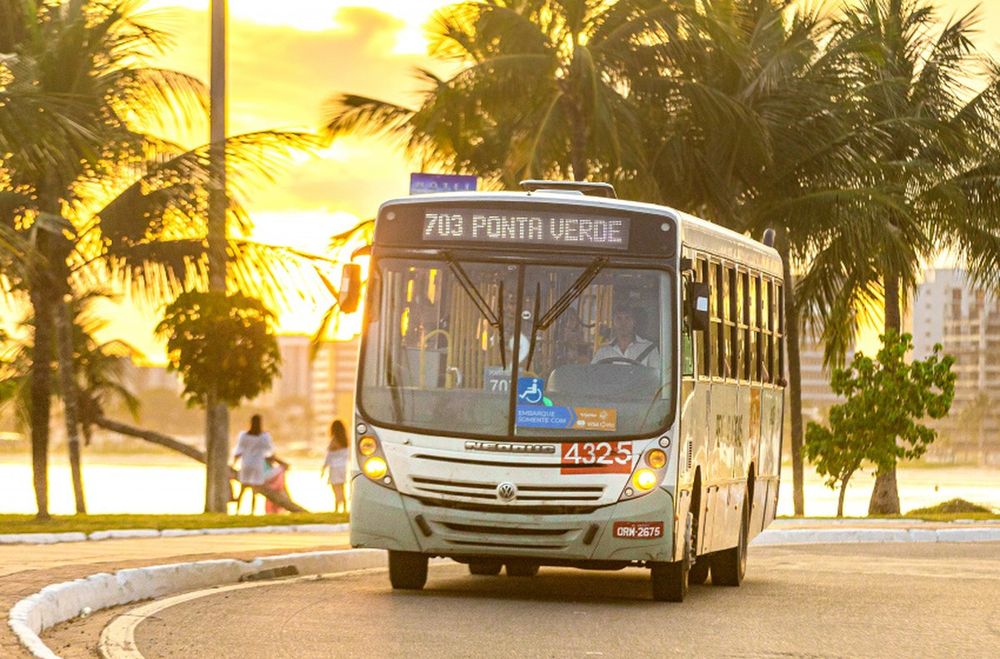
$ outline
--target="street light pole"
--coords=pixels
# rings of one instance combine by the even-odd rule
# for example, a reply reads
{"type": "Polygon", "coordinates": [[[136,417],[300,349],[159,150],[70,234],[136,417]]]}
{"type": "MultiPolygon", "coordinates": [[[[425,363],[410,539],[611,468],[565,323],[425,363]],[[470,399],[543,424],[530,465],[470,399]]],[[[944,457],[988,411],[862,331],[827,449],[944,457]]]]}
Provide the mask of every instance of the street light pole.
{"type": "MultiPolygon", "coordinates": [[[[210,182],[208,200],[208,230],[207,239],[209,291],[225,294],[227,277],[227,217],[228,199],[226,185],[226,155],[225,146],[226,132],[227,4],[226,0],[211,0],[210,149],[209,156],[210,182]]],[[[213,392],[208,394],[206,409],[206,512],[226,512],[230,495],[228,457],[229,412],[225,403],[221,403],[213,392]]]]}

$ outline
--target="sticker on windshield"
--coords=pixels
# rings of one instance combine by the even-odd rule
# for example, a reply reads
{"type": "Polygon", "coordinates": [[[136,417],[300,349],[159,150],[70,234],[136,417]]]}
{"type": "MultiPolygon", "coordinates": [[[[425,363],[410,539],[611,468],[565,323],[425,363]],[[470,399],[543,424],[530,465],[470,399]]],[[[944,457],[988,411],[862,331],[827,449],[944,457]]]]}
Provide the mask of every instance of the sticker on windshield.
{"type": "Polygon", "coordinates": [[[518,405],[536,405],[543,404],[544,394],[544,382],[541,378],[531,377],[519,377],[517,387],[518,405]]]}
{"type": "Polygon", "coordinates": [[[582,430],[590,430],[615,432],[617,429],[617,409],[611,408],[588,408],[578,407],[574,409],[576,417],[575,427],[582,430]]]}
{"type": "Polygon", "coordinates": [[[516,418],[515,422],[517,427],[540,428],[559,429],[572,428],[577,416],[568,408],[557,406],[529,405],[518,404],[516,408],[516,418]]]}

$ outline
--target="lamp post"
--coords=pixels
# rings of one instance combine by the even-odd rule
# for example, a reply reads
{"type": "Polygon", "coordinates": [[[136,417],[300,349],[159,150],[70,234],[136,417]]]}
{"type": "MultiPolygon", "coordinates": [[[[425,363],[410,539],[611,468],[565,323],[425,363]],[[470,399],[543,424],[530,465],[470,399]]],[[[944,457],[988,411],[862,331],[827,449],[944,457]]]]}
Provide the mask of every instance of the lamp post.
{"type": "MultiPolygon", "coordinates": [[[[210,149],[209,156],[210,182],[208,194],[208,229],[207,240],[209,291],[226,293],[227,269],[227,214],[228,200],[226,186],[226,60],[227,0],[211,0],[210,128],[210,149]]],[[[214,394],[210,393],[206,404],[206,512],[226,512],[230,496],[228,458],[229,413],[225,403],[220,403],[214,394]]]]}

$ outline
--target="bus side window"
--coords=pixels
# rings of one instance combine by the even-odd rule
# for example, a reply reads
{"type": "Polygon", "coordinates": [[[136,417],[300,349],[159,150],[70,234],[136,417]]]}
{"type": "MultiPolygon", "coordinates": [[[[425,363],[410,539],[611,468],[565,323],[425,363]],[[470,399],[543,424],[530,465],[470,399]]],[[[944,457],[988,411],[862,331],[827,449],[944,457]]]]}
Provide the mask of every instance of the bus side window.
{"type": "Polygon", "coordinates": [[[766,383],[773,382],[773,312],[772,281],[769,277],[763,280],[764,285],[761,296],[762,316],[762,338],[761,349],[762,355],[761,380],[766,383]]]}
{"type": "Polygon", "coordinates": [[[751,361],[749,357],[750,335],[750,308],[749,277],[747,272],[739,272],[740,290],[739,306],[740,312],[740,353],[739,357],[740,361],[740,376],[742,380],[747,381],[750,379],[750,365],[751,361]]]}
{"type": "Polygon", "coordinates": [[[713,346],[716,351],[716,358],[713,364],[713,376],[726,377],[726,353],[725,328],[723,319],[725,311],[725,281],[723,275],[723,267],[721,263],[712,263],[711,268],[713,283],[713,299],[715,303],[712,321],[713,333],[713,346]]]}
{"type": "Polygon", "coordinates": [[[783,288],[781,283],[776,282],[775,287],[775,301],[777,322],[775,328],[776,337],[775,344],[775,376],[779,381],[784,380],[785,376],[784,361],[784,337],[785,333],[784,320],[784,303],[783,288]]]}
{"type": "Polygon", "coordinates": [[[728,307],[727,322],[729,326],[729,370],[731,378],[740,379],[741,371],[739,343],[740,330],[738,325],[741,312],[741,295],[738,283],[736,270],[732,267],[727,267],[726,272],[729,294],[727,303],[728,307]]]}
{"type": "MultiPolygon", "coordinates": [[[[699,355],[699,374],[704,377],[708,377],[712,374],[710,366],[712,353],[711,342],[709,332],[699,332],[697,335],[698,344],[700,348],[699,355]]],[[[703,283],[709,282],[709,268],[707,260],[703,257],[697,259],[696,266],[696,280],[703,283]]]]}
{"type": "Polygon", "coordinates": [[[719,312],[719,282],[717,276],[717,268],[715,263],[709,263],[708,278],[710,293],[710,299],[709,310],[710,322],[709,343],[711,347],[712,357],[710,367],[710,375],[714,377],[720,375],[718,351],[720,331],[719,312]]]}
{"type": "Polygon", "coordinates": [[[735,378],[736,375],[732,367],[733,351],[732,352],[733,318],[731,301],[732,291],[730,277],[731,267],[719,264],[717,275],[721,281],[720,294],[720,307],[721,327],[722,331],[720,337],[720,374],[726,378],[735,378]]]}
{"type": "Polygon", "coordinates": [[[763,370],[764,337],[763,333],[764,329],[763,305],[762,305],[764,294],[764,281],[760,275],[755,275],[757,294],[755,300],[756,330],[755,343],[754,366],[756,373],[755,381],[759,383],[764,380],[765,374],[763,370]]]}
{"type": "Polygon", "coordinates": [[[757,380],[758,376],[757,345],[759,331],[758,330],[758,310],[757,287],[759,279],[756,275],[751,274],[749,278],[749,297],[748,301],[749,317],[749,329],[748,333],[749,339],[747,359],[749,367],[748,379],[752,382],[757,380]]]}

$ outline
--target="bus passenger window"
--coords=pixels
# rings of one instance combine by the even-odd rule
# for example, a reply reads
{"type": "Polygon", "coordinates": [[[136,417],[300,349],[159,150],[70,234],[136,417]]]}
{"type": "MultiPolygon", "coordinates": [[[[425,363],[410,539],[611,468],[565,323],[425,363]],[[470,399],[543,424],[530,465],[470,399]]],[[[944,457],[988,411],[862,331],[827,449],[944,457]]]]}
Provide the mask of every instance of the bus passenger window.
{"type": "Polygon", "coordinates": [[[776,347],[776,357],[777,361],[776,374],[779,379],[785,379],[785,368],[784,363],[785,357],[784,353],[785,335],[785,317],[783,287],[780,283],[776,285],[777,325],[778,339],[776,347]]]}
{"type": "Polygon", "coordinates": [[[740,346],[741,378],[744,380],[750,380],[750,365],[751,361],[748,355],[750,343],[750,307],[749,276],[745,271],[739,273],[741,295],[739,304],[740,312],[741,333],[740,346]]]}
{"type": "Polygon", "coordinates": [[[726,270],[726,277],[728,284],[727,317],[727,322],[729,337],[729,375],[734,379],[739,379],[741,374],[740,365],[739,342],[740,331],[738,325],[740,309],[738,302],[740,297],[735,268],[729,267],[726,270]]]}
{"type": "MultiPolygon", "coordinates": [[[[700,346],[699,359],[699,374],[704,377],[710,376],[711,372],[712,342],[710,338],[710,332],[698,332],[697,337],[700,346]]],[[[698,258],[696,270],[697,281],[704,283],[709,281],[708,268],[708,262],[703,258],[698,258]]]]}
{"type": "Polygon", "coordinates": [[[773,310],[771,293],[772,289],[772,283],[770,279],[764,279],[760,297],[761,299],[762,317],[761,322],[762,332],[760,348],[761,352],[761,381],[767,383],[772,381],[773,336],[771,331],[773,310]]]}
{"type": "Polygon", "coordinates": [[[714,336],[714,345],[716,352],[716,362],[713,366],[713,376],[727,377],[726,358],[726,340],[725,327],[723,319],[726,304],[725,285],[722,263],[716,263],[711,265],[714,278],[714,287],[715,311],[713,320],[714,336]]]}
{"type": "Polygon", "coordinates": [[[748,380],[757,382],[758,376],[757,343],[759,334],[758,325],[758,309],[757,288],[759,280],[757,276],[751,275],[749,278],[749,297],[748,301],[749,315],[749,329],[748,334],[749,338],[747,360],[749,367],[749,371],[748,380]]]}

